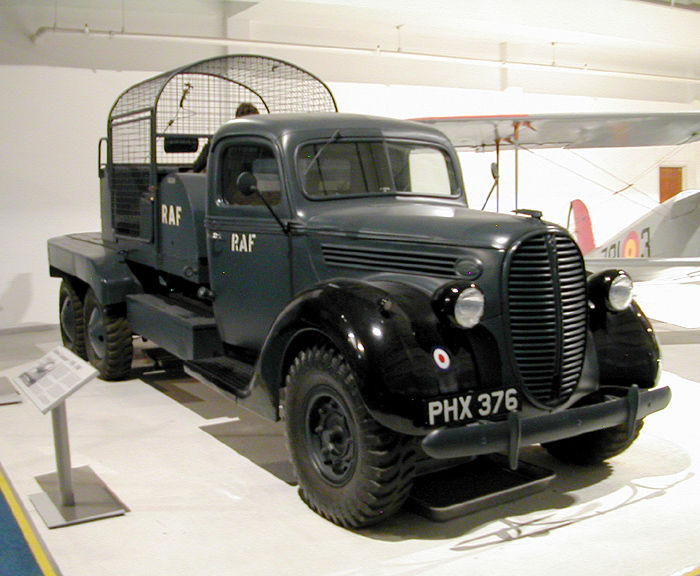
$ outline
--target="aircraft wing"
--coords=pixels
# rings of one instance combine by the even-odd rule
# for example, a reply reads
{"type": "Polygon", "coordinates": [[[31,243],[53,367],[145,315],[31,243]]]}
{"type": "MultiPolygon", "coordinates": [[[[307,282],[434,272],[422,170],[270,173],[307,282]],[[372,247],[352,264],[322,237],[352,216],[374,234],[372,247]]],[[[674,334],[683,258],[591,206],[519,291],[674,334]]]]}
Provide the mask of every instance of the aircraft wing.
{"type": "Polygon", "coordinates": [[[517,145],[529,148],[586,148],[678,145],[700,141],[700,112],[679,112],[675,113],[614,113],[546,114],[501,116],[422,118],[417,121],[432,125],[444,132],[456,147],[470,148],[481,151],[495,149],[497,142],[501,149],[513,148],[517,145]]]}
{"type": "Polygon", "coordinates": [[[635,283],[642,282],[700,282],[700,258],[610,258],[598,257],[594,258],[584,257],[586,268],[592,272],[598,272],[608,269],[618,269],[626,271],[635,283]]]}

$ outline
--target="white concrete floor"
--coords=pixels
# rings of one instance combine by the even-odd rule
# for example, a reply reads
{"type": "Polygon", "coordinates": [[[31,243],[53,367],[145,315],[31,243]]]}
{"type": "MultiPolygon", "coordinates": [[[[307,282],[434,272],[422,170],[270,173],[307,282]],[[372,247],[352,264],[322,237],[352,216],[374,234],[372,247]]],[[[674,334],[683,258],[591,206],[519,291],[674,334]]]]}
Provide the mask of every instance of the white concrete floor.
{"type": "MultiPolygon", "coordinates": [[[[700,427],[696,424],[700,397],[699,333],[659,323],[659,334],[669,360],[661,382],[672,387],[674,396],[669,408],[647,418],[641,437],[630,450],[604,465],[586,469],[559,464],[538,447],[526,450],[525,460],[555,470],[558,478],[543,492],[447,523],[434,523],[406,511],[373,529],[357,532],[341,529],[317,516],[301,502],[291,481],[281,426],[267,424],[188,379],[144,378],[115,383],[92,381],[66,402],[73,466],[90,466],[130,509],[127,515],[48,531],[28,499],[40,490],[34,477],[55,471],[51,420],[28,402],[0,407],[0,461],[64,576],[211,575],[415,575],[470,574],[664,576],[687,574],[700,565],[700,427]]],[[[17,373],[16,367],[59,345],[58,331],[53,328],[41,331],[0,334],[0,376],[17,373]]]]}

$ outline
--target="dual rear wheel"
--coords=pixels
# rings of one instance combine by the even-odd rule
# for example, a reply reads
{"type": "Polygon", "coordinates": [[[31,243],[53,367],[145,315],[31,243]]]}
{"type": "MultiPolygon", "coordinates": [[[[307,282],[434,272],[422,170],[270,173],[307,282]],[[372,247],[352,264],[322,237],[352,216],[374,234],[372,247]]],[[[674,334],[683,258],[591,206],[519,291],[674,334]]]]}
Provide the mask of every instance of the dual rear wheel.
{"type": "Polygon", "coordinates": [[[89,287],[81,298],[81,292],[70,280],[64,279],[61,285],[59,296],[60,327],[63,345],[79,356],[89,361],[100,372],[100,377],[106,380],[116,380],[126,377],[130,371],[133,353],[132,336],[125,314],[119,307],[102,305],[89,287]]]}
{"type": "Polygon", "coordinates": [[[59,295],[59,312],[60,328],[63,345],[77,355],[84,359],[87,359],[85,347],[85,337],[83,299],[72,282],[64,279],[61,284],[59,295]]]}

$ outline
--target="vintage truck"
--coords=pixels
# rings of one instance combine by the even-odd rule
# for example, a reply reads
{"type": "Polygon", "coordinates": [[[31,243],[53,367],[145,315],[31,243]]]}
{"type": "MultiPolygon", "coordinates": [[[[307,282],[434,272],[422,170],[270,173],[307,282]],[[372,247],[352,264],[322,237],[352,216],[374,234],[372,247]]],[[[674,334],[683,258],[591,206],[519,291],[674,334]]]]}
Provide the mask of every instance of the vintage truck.
{"type": "Polygon", "coordinates": [[[188,371],[267,419],[285,419],[289,450],[304,501],[322,516],[345,527],[363,527],[392,515],[406,500],[420,462],[505,452],[514,468],[522,446],[541,443],[553,456],[579,463],[594,463],[621,453],[636,439],[645,416],[668,405],[671,391],[656,386],[660,374],[659,349],[650,324],[633,300],[630,277],[616,269],[588,276],[579,248],[566,230],[542,220],[539,213],[500,214],[468,209],[458,157],[444,133],[421,123],[338,113],[332,94],[319,79],[289,63],[260,56],[230,55],[192,64],[139,83],[120,95],[109,114],[107,137],[99,143],[102,230],[49,239],[50,275],[62,279],[59,300],[63,344],[90,361],[108,381],[129,376],[134,337],[146,338],[181,360],[188,371]],[[261,113],[234,119],[236,108],[245,102],[261,113]]]}

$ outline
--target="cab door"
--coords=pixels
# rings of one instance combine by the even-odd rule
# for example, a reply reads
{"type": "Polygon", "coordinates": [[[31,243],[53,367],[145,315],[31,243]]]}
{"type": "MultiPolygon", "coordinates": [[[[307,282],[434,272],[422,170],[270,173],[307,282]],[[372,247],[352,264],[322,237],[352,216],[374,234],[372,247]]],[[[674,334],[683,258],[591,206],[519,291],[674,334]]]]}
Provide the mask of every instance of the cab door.
{"type": "Polygon", "coordinates": [[[221,338],[228,344],[252,350],[259,350],[275,318],[291,298],[291,245],[286,233],[257,195],[244,196],[236,188],[237,177],[244,172],[251,172],[257,181],[257,187],[281,220],[289,218],[290,208],[282,183],[281,166],[273,144],[261,138],[244,138],[240,137],[221,142],[213,153],[210,177],[213,181],[208,198],[207,217],[205,221],[211,288],[214,294],[213,305],[221,338]]]}

